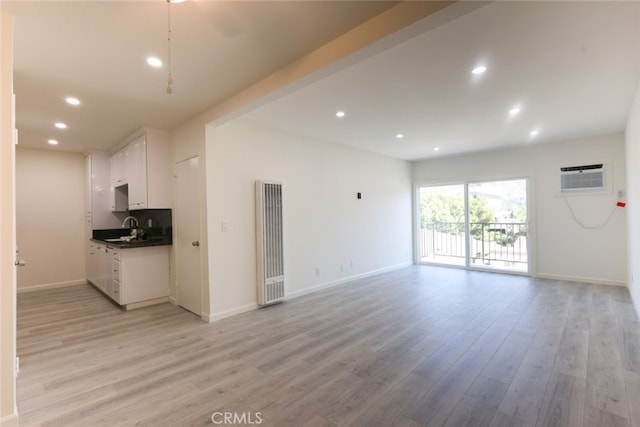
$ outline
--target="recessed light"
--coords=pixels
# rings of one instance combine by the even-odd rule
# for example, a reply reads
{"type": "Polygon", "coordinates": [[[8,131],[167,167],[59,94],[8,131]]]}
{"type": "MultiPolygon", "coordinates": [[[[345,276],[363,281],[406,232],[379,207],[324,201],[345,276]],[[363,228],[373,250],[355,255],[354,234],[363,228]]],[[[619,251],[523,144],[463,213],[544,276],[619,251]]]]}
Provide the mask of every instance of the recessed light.
{"type": "Polygon", "coordinates": [[[343,111],[340,111],[336,112],[336,117],[341,118],[343,118],[345,116],[345,112],[343,111]]]}
{"type": "Polygon", "coordinates": [[[162,66],[162,62],[159,58],[153,57],[149,57],[146,61],[148,65],[155,68],[159,68],[162,66]]]}
{"type": "Polygon", "coordinates": [[[68,97],[64,99],[68,104],[76,106],[81,104],[79,103],[81,103],[79,99],[74,97],[68,97]]]}
{"type": "Polygon", "coordinates": [[[68,126],[64,123],[60,122],[56,122],[54,125],[56,128],[61,129],[66,129],[67,127],[68,126]]]}
{"type": "Polygon", "coordinates": [[[434,149],[434,151],[438,151],[441,149],[438,147],[434,147],[433,151],[434,149]]]}
{"type": "Polygon", "coordinates": [[[509,110],[509,115],[513,117],[519,113],[520,113],[521,109],[520,107],[513,107],[513,108],[509,110]]]}
{"type": "Polygon", "coordinates": [[[399,133],[399,134],[396,135],[397,140],[398,139],[400,139],[404,138],[404,134],[399,133]]]}
{"type": "Polygon", "coordinates": [[[49,139],[47,142],[49,143],[47,144],[54,145],[58,145],[58,141],[53,139],[49,139]]]}
{"type": "Polygon", "coordinates": [[[487,67],[483,65],[479,65],[472,69],[472,74],[477,75],[483,74],[483,73],[487,71],[487,67]]]}
{"type": "Polygon", "coordinates": [[[530,136],[533,137],[537,136],[539,134],[539,130],[537,129],[530,131],[530,136]]]}

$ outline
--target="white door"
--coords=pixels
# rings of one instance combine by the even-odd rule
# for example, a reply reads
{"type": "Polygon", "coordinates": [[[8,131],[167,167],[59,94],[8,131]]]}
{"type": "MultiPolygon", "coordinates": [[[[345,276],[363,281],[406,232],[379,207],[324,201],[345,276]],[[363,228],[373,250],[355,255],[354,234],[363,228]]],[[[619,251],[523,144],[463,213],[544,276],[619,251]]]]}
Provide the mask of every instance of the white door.
{"type": "Polygon", "coordinates": [[[177,288],[177,299],[180,306],[196,314],[201,315],[202,292],[201,275],[200,242],[200,204],[199,181],[199,156],[176,163],[177,180],[176,187],[177,192],[175,209],[176,221],[175,237],[177,288]]]}

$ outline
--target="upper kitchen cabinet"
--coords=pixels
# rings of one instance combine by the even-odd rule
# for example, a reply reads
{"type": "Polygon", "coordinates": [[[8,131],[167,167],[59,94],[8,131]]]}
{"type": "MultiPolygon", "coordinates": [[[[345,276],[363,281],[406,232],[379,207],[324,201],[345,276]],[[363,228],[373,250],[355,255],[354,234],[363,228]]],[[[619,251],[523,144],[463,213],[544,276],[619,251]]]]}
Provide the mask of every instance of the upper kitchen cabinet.
{"type": "Polygon", "coordinates": [[[150,129],[142,129],[134,134],[119,146],[118,150],[112,155],[112,185],[114,196],[112,200],[112,210],[171,209],[171,203],[170,190],[171,186],[169,138],[166,132],[150,129]]]}
{"type": "Polygon", "coordinates": [[[127,176],[127,169],[126,165],[128,156],[128,145],[119,150],[111,156],[111,184],[115,187],[124,185],[128,183],[127,176]]]}
{"type": "Polygon", "coordinates": [[[85,214],[88,230],[116,228],[120,226],[121,222],[119,218],[111,212],[110,205],[109,187],[110,179],[110,157],[107,153],[95,152],[85,156],[85,189],[86,193],[85,198],[85,214]]]}
{"type": "Polygon", "coordinates": [[[149,209],[149,182],[147,168],[148,155],[147,144],[147,135],[142,135],[127,146],[128,151],[127,164],[127,175],[129,180],[128,197],[128,202],[129,210],[144,209],[149,209]]]}

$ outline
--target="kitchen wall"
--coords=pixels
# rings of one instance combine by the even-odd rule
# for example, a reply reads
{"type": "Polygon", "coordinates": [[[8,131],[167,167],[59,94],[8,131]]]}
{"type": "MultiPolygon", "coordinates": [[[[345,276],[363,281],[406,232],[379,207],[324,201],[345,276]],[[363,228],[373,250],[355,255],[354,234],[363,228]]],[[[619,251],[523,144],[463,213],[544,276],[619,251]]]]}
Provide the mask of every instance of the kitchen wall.
{"type": "Polygon", "coordinates": [[[275,180],[283,184],[285,270],[288,296],[298,295],[358,277],[410,264],[412,260],[411,225],[411,165],[407,162],[284,133],[242,120],[237,120],[219,127],[208,127],[206,157],[209,236],[209,264],[211,291],[212,318],[218,318],[256,307],[255,180],[275,180]],[[223,231],[222,222],[228,223],[228,231],[223,231]],[[362,192],[362,199],[355,198],[358,192],[362,192]]]}
{"type": "Polygon", "coordinates": [[[532,228],[528,236],[534,245],[532,273],[536,276],[625,286],[627,281],[626,242],[626,209],[615,207],[618,191],[626,192],[624,135],[614,134],[554,143],[530,145],[525,147],[417,162],[414,165],[413,177],[416,184],[435,184],[525,177],[529,177],[529,218],[532,228]],[[566,200],[559,191],[559,167],[571,166],[605,162],[607,186],[606,190],[576,192],[566,195],[566,200]],[[567,203],[572,207],[578,220],[587,226],[602,225],[613,210],[610,222],[601,229],[588,230],[583,228],[573,219],[567,203]]]}
{"type": "Polygon", "coordinates": [[[638,261],[640,258],[640,85],[639,85],[632,108],[629,115],[625,136],[626,138],[626,157],[628,192],[628,235],[629,249],[628,253],[629,279],[629,287],[637,312],[640,313],[640,264],[638,261]]]}
{"type": "Polygon", "coordinates": [[[18,290],[61,284],[85,283],[85,246],[84,201],[85,195],[84,156],[79,153],[71,153],[48,150],[38,150],[18,148],[16,154],[16,185],[17,241],[20,257],[27,261],[27,265],[18,270],[18,290]]]}

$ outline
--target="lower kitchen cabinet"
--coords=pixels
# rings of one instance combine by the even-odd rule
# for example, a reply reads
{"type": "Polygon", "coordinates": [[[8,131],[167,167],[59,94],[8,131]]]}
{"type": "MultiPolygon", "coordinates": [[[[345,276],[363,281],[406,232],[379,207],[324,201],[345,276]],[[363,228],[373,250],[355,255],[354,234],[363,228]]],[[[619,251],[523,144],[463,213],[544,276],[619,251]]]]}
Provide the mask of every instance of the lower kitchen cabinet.
{"type": "Polygon", "coordinates": [[[169,246],[158,246],[122,249],[99,243],[93,242],[89,245],[88,281],[120,305],[127,305],[169,296],[169,246]]]}
{"type": "Polygon", "coordinates": [[[95,286],[101,289],[100,282],[100,266],[99,268],[101,255],[100,251],[104,251],[106,247],[105,245],[101,245],[90,241],[88,246],[88,250],[86,266],[87,273],[87,280],[95,286]]]}
{"type": "Polygon", "coordinates": [[[169,246],[153,246],[155,247],[113,250],[113,298],[120,304],[124,305],[168,296],[169,292],[169,246]]]}

